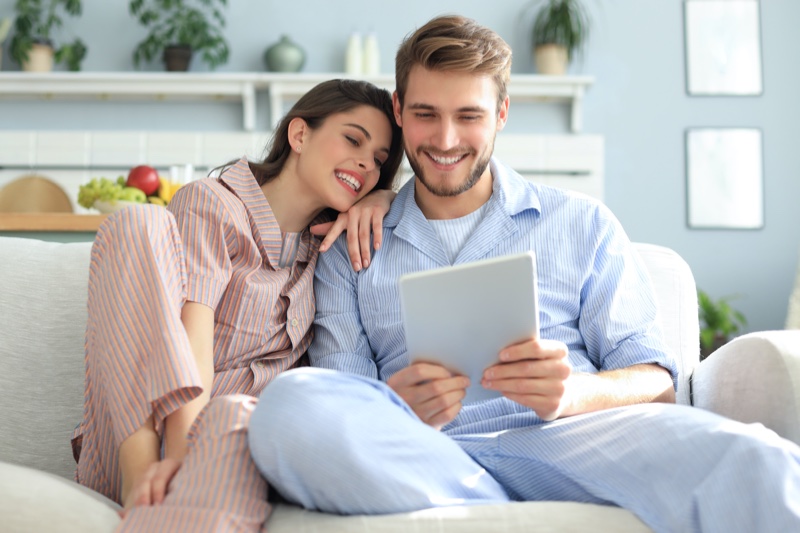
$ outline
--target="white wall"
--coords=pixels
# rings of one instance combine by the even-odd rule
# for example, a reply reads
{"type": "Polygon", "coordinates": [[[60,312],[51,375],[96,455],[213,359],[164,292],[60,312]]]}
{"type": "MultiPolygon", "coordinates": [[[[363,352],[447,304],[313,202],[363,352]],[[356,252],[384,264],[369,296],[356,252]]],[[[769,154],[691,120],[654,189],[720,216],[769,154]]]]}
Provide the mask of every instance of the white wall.
{"type": "MultiPolygon", "coordinates": [[[[800,16],[798,0],[766,0],[761,3],[764,94],[759,97],[690,97],[686,95],[681,0],[585,0],[594,17],[593,36],[582,63],[572,66],[572,73],[596,76],[584,105],[584,132],[606,137],[605,198],[634,239],[672,246],[687,259],[700,286],[715,296],[740,294],[735,304],[747,315],[752,329],[782,328],[800,249],[800,211],[795,205],[800,198],[800,152],[798,142],[800,69],[794,55],[800,48],[800,33],[795,30],[800,16]],[[764,149],[766,226],[754,231],[691,230],[686,227],[684,129],[699,126],[745,126],[763,129],[764,149]]],[[[342,71],[345,40],[352,29],[378,31],[383,72],[392,72],[394,49],[404,35],[436,14],[457,11],[497,30],[515,50],[514,73],[532,72],[526,24],[532,15],[521,8],[528,3],[517,0],[478,1],[474,0],[409,0],[394,3],[376,0],[282,2],[230,0],[228,34],[232,49],[230,62],[221,71],[262,70],[261,53],[284,32],[308,51],[306,72],[342,71]]],[[[234,105],[202,106],[175,104],[166,109],[155,103],[100,104],[0,101],[0,129],[26,129],[235,130],[241,127],[240,107],[234,105]]],[[[132,70],[131,52],[145,32],[129,16],[124,0],[84,0],[84,15],[70,29],[81,33],[90,48],[84,71],[132,70]]],[[[509,132],[567,132],[568,116],[562,106],[530,106],[513,108],[509,132]]],[[[0,17],[12,12],[13,0],[0,0],[0,17]]],[[[16,69],[6,54],[3,60],[4,70],[16,69]]],[[[197,62],[192,70],[205,70],[197,62]]]]}

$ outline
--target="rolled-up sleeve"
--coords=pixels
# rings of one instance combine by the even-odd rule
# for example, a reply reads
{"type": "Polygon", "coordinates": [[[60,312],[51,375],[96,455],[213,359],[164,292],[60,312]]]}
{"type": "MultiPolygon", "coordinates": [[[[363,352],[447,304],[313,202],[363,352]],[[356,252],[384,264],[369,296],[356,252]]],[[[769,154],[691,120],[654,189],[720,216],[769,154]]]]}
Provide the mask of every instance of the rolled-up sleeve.
{"type": "Polygon", "coordinates": [[[644,265],[634,250],[621,225],[608,209],[600,205],[595,213],[594,222],[597,237],[592,267],[581,291],[581,311],[579,328],[585,342],[589,357],[599,363],[599,370],[612,370],[639,364],[658,364],[671,373],[674,385],[677,385],[678,371],[674,356],[668,349],[664,341],[653,287],[644,265]]]}

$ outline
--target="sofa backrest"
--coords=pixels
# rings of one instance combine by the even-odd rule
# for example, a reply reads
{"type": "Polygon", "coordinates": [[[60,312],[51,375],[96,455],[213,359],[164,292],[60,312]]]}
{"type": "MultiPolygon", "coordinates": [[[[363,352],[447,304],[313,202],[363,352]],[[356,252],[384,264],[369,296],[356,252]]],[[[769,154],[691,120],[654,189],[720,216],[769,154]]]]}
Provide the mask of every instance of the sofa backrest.
{"type": "Polygon", "coordinates": [[[70,445],[71,432],[82,417],[84,364],[83,355],[88,273],[91,243],[60,244],[21,238],[0,237],[0,460],[31,467],[72,478],[75,466],[70,445]]]}
{"type": "MultiPolygon", "coordinates": [[[[32,467],[72,479],[75,465],[70,446],[72,431],[82,416],[84,361],[83,357],[88,271],[91,243],[60,244],[28,239],[0,237],[0,460],[32,467]]],[[[688,266],[673,250],[655,245],[634,244],[653,280],[661,310],[666,340],[678,357],[681,371],[678,399],[679,403],[689,403],[686,382],[699,358],[699,339],[695,285],[688,266]]]]}

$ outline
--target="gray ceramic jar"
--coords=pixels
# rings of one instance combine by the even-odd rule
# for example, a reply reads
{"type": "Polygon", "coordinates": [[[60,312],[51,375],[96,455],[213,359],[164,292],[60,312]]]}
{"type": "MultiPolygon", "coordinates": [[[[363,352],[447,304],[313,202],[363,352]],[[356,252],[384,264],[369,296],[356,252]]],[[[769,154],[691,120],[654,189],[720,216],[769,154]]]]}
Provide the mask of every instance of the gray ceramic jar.
{"type": "Polygon", "coordinates": [[[302,48],[290,40],[288,36],[282,35],[279,41],[266,49],[263,58],[267,70],[275,72],[297,72],[301,70],[305,62],[305,53],[302,48]]]}

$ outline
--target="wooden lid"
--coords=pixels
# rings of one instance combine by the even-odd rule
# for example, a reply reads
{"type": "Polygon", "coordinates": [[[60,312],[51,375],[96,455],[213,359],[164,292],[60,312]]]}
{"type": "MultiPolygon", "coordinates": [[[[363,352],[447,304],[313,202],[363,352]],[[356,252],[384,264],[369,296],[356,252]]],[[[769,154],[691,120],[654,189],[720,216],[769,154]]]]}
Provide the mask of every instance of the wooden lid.
{"type": "Polygon", "coordinates": [[[57,184],[46,177],[35,175],[25,175],[7,184],[0,189],[0,212],[33,213],[60,212],[73,212],[73,206],[64,190],[57,184]]]}

